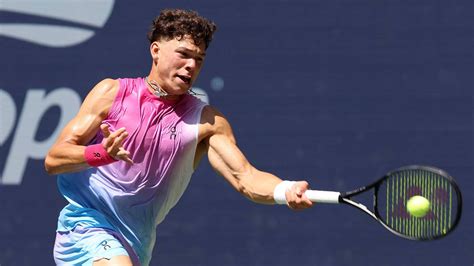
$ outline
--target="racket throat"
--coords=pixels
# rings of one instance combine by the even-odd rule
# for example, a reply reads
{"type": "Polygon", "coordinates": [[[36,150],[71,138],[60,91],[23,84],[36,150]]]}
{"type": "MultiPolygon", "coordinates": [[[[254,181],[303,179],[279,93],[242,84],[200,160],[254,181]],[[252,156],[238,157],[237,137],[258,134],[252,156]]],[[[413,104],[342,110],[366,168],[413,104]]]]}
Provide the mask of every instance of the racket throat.
{"type": "Polygon", "coordinates": [[[342,198],[341,196],[341,202],[345,203],[354,207],[367,214],[376,220],[379,221],[379,218],[370,210],[369,210],[367,206],[361,203],[356,202],[351,200],[347,198],[342,198]]]}

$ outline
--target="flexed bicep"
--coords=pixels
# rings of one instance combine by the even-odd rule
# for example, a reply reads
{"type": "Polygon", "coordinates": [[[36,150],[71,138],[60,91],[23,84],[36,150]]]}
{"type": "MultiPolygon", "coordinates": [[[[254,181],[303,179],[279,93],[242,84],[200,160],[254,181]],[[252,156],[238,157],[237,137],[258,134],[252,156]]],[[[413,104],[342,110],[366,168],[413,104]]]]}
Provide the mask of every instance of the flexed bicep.
{"type": "Polygon", "coordinates": [[[259,203],[270,204],[274,204],[273,193],[274,189],[281,180],[276,176],[270,173],[258,170],[249,162],[237,145],[230,125],[221,113],[214,109],[209,109],[204,114],[204,121],[201,121],[203,125],[208,125],[211,130],[204,140],[207,146],[207,151],[210,163],[215,170],[221,175],[239,192],[251,200],[259,203]]]}
{"type": "Polygon", "coordinates": [[[242,179],[250,174],[252,167],[235,143],[228,136],[221,134],[217,134],[210,137],[209,142],[208,157],[211,165],[218,173],[226,178],[236,189],[240,190],[240,186],[238,185],[242,179]]]}
{"type": "Polygon", "coordinates": [[[240,184],[242,179],[251,174],[252,167],[244,155],[238,147],[230,125],[225,117],[215,109],[212,109],[207,113],[209,121],[212,121],[212,131],[206,140],[208,157],[211,165],[217,173],[223,176],[235,188],[240,191],[242,189],[240,184]]]}
{"type": "Polygon", "coordinates": [[[45,159],[45,168],[49,174],[55,174],[67,172],[79,171],[90,166],[85,162],[84,155],[85,145],[93,138],[99,129],[100,125],[105,117],[106,117],[118,90],[118,81],[109,79],[106,79],[95,86],[87,96],[82,105],[78,113],[66,126],[62,131],[56,141],[50,149],[45,159]]]}

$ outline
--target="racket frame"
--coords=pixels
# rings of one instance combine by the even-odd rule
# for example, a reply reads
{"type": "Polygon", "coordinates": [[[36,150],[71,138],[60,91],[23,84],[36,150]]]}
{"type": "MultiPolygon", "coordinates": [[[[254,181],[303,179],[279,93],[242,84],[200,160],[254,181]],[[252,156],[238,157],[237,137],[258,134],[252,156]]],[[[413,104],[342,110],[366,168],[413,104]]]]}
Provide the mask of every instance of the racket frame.
{"type": "Polygon", "coordinates": [[[462,212],[462,197],[461,192],[453,177],[443,170],[431,166],[417,165],[411,165],[396,169],[386,174],[381,178],[374,182],[366,186],[361,187],[351,191],[345,192],[324,191],[314,190],[306,194],[313,202],[330,203],[343,203],[351,206],[367,214],[380,223],[381,225],[394,234],[400,237],[411,240],[426,241],[438,239],[444,237],[452,232],[458,224],[460,220],[462,212]],[[435,173],[445,178],[451,184],[452,188],[456,191],[457,207],[456,217],[454,217],[454,221],[449,230],[444,234],[424,238],[409,236],[392,229],[381,217],[378,208],[378,199],[377,197],[381,184],[395,173],[403,171],[409,171],[411,170],[421,170],[435,173]],[[359,202],[353,201],[351,198],[374,188],[372,198],[373,201],[372,205],[373,209],[371,210],[365,205],[359,202]],[[313,196],[319,193],[325,193],[323,196],[318,196],[318,199],[313,196]],[[338,197],[334,198],[337,192],[338,197]],[[324,195],[330,195],[326,198],[324,195]]]}

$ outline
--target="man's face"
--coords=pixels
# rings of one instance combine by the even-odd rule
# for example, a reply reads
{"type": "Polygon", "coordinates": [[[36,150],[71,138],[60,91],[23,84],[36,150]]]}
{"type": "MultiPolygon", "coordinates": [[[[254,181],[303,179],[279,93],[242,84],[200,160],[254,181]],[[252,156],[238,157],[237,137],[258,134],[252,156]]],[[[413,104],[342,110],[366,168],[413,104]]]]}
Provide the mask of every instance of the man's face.
{"type": "MultiPolygon", "coordinates": [[[[180,40],[176,39],[168,40],[162,40],[157,43],[158,50],[156,51],[157,58],[155,58],[157,65],[156,72],[158,85],[169,94],[174,95],[180,95],[186,93],[191,87],[198,75],[202,66],[205,56],[205,46],[203,43],[198,46],[195,45],[192,39],[184,37],[180,40]]],[[[152,46],[152,54],[153,52],[153,44],[152,46]]]]}

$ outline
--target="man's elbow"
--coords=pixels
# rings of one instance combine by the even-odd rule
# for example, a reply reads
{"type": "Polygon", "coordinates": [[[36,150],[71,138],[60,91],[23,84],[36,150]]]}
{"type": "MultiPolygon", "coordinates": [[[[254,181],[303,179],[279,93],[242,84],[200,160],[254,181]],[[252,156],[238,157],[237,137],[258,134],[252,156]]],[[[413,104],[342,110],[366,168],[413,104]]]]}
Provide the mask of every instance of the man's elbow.
{"type": "Polygon", "coordinates": [[[44,161],[44,167],[46,172],[50,175],[55,175],[59,173],[57,165],[54,163],[54,159],[47,155],[44,161]]]}

